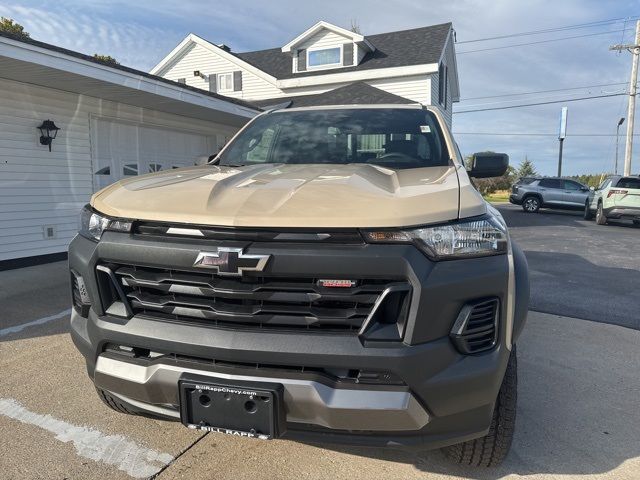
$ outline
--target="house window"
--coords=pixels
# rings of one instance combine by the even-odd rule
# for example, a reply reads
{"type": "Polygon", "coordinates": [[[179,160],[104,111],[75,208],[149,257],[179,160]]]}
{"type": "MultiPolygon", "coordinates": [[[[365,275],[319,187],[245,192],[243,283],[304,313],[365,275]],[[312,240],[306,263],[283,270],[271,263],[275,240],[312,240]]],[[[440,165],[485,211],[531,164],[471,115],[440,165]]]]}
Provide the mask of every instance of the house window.
{"type": "Polygon", "coordinates": [[[234,87],[233,86],[233,73],[226,73],[222,74],[217,74],[217,82],[218,86],[217,91],[220,92],[228,92],[233,91],[234,87]]]}
{"type": "Polygon", "coordinates": [[[307,66],[311,68],[316,67],[324,67],[329,66],[342,65],[342,48],[340,45],[339,47],[319,49],[315,50],[307,50],[307,66]]]}
{"type": "Polygon", "coordinates": [[[138,175],[138,165],[134,163],[135,164],[127,164],[123,165],[123,175],[126,176],[133,176],[138,175]]]}
{"type": "Polygon", "coordinates": [[[438,97],[439,104],[443,106],[446,111],[447,106],[448,84],[448,69],[446,65],[442,63],[440,63],[438,71],[439,81],[439,88],[438,97]]]}

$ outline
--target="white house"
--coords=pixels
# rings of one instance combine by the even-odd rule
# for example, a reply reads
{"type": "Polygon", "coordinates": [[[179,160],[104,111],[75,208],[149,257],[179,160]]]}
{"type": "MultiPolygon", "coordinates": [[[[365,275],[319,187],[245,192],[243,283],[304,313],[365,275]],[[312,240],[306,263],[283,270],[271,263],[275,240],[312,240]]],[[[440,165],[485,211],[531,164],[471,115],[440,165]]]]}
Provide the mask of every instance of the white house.
{"type": "Polygon", "coordinates": [[[200,159],[216,152],[236,130],[258,113],[259,109],[239,99],[229,98],[125,67],[100,63],[91,57],[32,40],[25,41],[0,35],[0,269],[22,264],[61,257],[77,230],[79,211],[94,192],[103,186],[125,176],[194,164],[200,159]],[[41,144],[39,126],[48,119],[60,128],[50,146],[41,144]]]}
{"type": "Polygon", "coordinates": [[[451,103],[459,101],[459,86],[454,43],[454,32],[451,23],[367,36],[321,21],[281,47],[249,52],[235,52],[223,44],[216,45],[193,34],[188,35],[181,43],[151,70],[153,74],[205,90],[244,100],[266,107],[291,101],[295,104],[296,97],[320,94],[357,82],[361,82],[394,95],[424,104],[439,106],[451,124],[451,103]]]}

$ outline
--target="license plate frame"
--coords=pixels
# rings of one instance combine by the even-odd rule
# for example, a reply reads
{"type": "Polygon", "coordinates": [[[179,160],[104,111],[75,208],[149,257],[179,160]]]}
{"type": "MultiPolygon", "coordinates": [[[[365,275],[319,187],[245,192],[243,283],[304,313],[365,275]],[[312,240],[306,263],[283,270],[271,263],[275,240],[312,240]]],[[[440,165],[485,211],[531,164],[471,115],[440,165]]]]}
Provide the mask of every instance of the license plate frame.
{"type": "Polygon", "coordinates": [[[286,429],[286,418],[284,408],[284,386],[279,383],[230,380],[190,374],[183,374],[178,382],[180,401],[180,420],[187,428],[250,438],[270,440],[281,436],[286,429]]]}

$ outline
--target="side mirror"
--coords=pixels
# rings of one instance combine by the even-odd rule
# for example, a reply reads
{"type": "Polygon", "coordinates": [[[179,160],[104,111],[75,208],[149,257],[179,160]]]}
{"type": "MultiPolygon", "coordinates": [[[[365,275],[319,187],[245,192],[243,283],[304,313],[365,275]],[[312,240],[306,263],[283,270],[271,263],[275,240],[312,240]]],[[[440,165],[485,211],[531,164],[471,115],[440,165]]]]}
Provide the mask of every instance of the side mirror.
{"type": "Polygon", "coordinates": [[[472,158],[471,164],[471,168],[468,172],[471,177],[478,178],[500,177],[505,174],[509,165],[509,159],[507,154],[487,152],[488,153],[475,153],[472,158]]]}

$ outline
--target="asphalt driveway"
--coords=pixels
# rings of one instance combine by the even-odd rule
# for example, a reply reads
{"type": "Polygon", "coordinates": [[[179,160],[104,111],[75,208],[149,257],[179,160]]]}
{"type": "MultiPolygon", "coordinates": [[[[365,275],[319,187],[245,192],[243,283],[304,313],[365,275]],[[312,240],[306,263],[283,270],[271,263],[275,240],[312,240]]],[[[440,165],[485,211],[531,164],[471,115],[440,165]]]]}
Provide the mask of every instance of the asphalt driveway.
{"type": "Polygon", "coordinates": [[[543,209],[537,214],[525,214],[520,207],[508,204],[497,204],[497,208],[501,211],[509,227],[512,236],[524,251],[529,264],[531,284],[531,310],[613,324],[640,329],[640,229],[629,222],[613,222],[609,225],[599,226],[593,221],[582,220],[582,212],[549,210],[543,209]]]}

